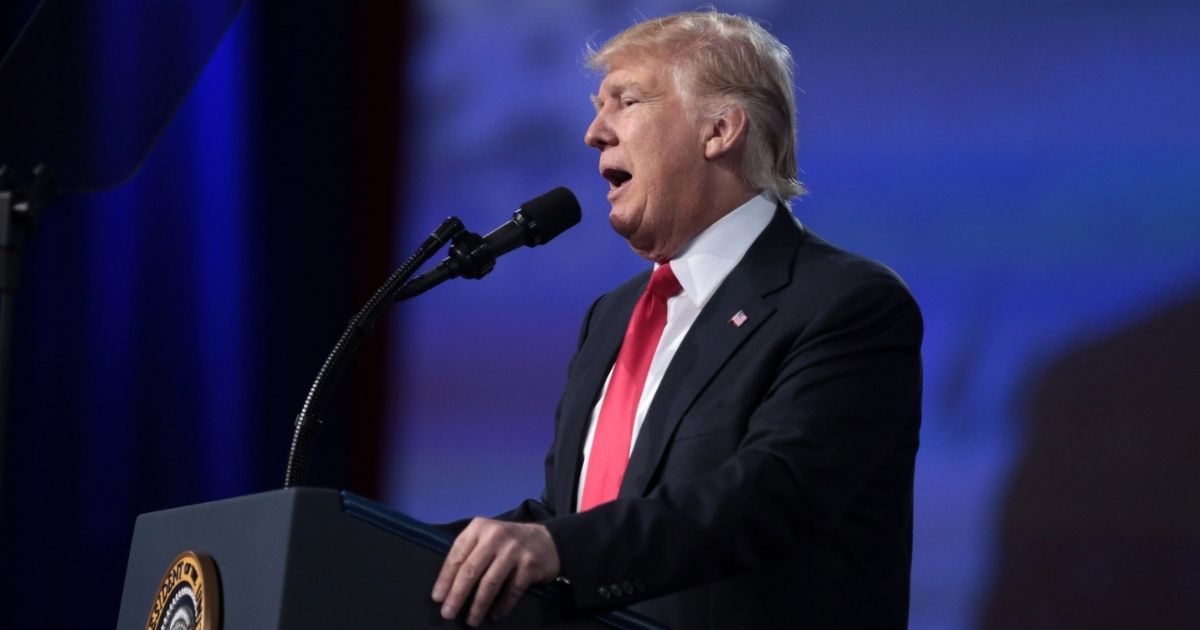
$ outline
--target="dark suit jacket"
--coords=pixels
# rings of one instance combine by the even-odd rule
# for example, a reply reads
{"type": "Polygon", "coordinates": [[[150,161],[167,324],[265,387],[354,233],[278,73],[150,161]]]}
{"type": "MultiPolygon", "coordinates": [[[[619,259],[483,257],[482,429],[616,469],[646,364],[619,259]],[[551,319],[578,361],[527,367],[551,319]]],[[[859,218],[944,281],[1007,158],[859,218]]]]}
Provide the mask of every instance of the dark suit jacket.
{"type": "Polygon", "coordinates": [[[902,281],[886,267],[828,245],[781,209],[703,309],[670,364],[641,429],[617,500],[584,513],[574,513],[582,447],[592,410],[618,351],[628,319],[650,275],[644,272],[595,302],[586,317],[557,415],[555,439],[546,460],[546,486],[540,501],[528,501],[504,518],[543,521],[553,537],[576,604],[584,608],[625,606],[679,628],[905,628],[909,593],[913,479],[921,406],[920,346],[923,328],[919,310],[902,281]],[[729,321],[740,310],[748,317],[739,328],[729,321]]]}

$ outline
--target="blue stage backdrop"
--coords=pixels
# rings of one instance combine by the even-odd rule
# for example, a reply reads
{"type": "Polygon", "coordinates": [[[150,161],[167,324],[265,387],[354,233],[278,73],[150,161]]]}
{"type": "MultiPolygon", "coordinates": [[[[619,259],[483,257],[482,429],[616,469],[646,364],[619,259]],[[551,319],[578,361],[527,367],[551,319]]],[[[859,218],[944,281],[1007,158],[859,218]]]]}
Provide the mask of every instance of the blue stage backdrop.
{"type": "MultiPolygon", "coordinates": [[[[0,628],[58,627],[83,618],[105,625],[115,619],[133,519],[141,512],[279,487],[292,421],[312,376],[350,315],[440,220],[453,213],[481,233],[505,221],[519,203],[560,184],[574,188],[584,207],[583,223],[543,248],[513,252],[483,281],[456,280],[394,310],[345,378],[317,448],[313,483],[352,489],[432,522],[500,512],[539,492],[555,406],[581,318],[591,301],[645,266],[609,228],[596,152],[581,143],[598,78],[582,67],[586,42],[601,42],[643,16],[696,8],[694,3],[611,0],[569,3],[448,0],[344,7],[249,0],[139,174],[120,190],[52,205],[26,253],[16,321],[12,410],[4,462],[0,581],[0,628]]],[[[793,50],[800,112],[799,161],[812,194],[794,206],[799,218],[826,239],[887,262],[907,280],[926,314],[925,418],[918,460],[911,627],[925,629],[989,628],[1200,627],[1200,469],[1193,462],[1200,422],[1200,80],[1200,8],[1193,2],[794,2],[759,0],[718,5],[759,17],[793,50]]],[[[0,7],[0,45],[7,46],[35,3],[21,0],[0,7]]],[[[134,2],[111,2],[110,38],[128,37],[134,2]]],[[[101,85],[94,106],[116,125],[139,112],[110,111],[101,85]]]]}

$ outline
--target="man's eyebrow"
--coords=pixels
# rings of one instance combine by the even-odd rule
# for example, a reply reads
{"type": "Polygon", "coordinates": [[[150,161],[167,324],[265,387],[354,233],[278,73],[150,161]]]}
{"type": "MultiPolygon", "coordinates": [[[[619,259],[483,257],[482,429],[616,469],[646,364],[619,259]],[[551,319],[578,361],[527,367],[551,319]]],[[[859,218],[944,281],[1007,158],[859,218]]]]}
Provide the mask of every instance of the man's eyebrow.
{"type": "Polygon", "coordinates": [[[590,99],[593,105],[596,110],[600,110],[602,106],[602,99],[596,94],[591,94],[590,99]]]}
{"type": "Polygon", "coordinates": [[[620,94],[632,89],[635,90],[639,87],[637,83],[628,79],[623,79],[625,80],[614,81],[607,86],[607,92],[614,94],[620,94]]]}

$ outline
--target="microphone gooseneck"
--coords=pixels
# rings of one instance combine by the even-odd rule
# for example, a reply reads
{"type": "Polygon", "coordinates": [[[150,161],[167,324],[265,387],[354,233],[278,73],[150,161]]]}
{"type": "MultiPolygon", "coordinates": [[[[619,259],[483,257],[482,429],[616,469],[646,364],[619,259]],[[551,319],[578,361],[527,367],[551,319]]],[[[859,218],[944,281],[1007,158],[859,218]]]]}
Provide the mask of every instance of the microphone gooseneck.
{"type": "Polygon", "coordinates": [[[386,281],[352,319],[321,367],[296,418],[285,478],[284,489],[303,484],[306,478],[310,453],[332,390],[348,362],[364,338],[391,304],[413,297],[453,277],[481,278],[492,270],[496,258],[522,245],[532,247],[546,243],[580,221],[580,207],[574,195],[567,188],[559,187],[521,205],[510,220],[483,237],[467,231],[457,217],[447,218],[386,281]],[[405,284],[409,277],[448,241],[451,245],[450,255],[429,272],[405,284]]]}
{"type": "Polygon", "coordinates": [[[409,259],[396,270],[354,316],[321,367],[296,418],[283,487],[287,488],[303,484],[307,474],[308,463],[314,437],[322,422],[321,418],[334,385],[364,337],[370,332],[381,315],[391,304],[390,295],[439,249],[465,229],[458,217],[448,217],[434,232],[430,234],[409,259]]]}

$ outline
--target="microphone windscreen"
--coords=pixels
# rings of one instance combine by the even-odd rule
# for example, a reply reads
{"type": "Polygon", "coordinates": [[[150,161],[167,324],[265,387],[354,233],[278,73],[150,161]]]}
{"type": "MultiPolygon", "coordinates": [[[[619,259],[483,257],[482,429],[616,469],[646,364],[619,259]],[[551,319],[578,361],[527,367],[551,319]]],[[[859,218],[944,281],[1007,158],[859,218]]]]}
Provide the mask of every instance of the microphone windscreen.
{"type": "Polygon", "coordinates": [[[565,187],[558,187],[522,204],[517,213],[524,215],[525,219],[531,223],[529,227],[531,234],[527,233],[527,238],[531,237],[530,245],[544,244],[579,222],[581,217],[580,206],[574,194],[565,187]]]}

